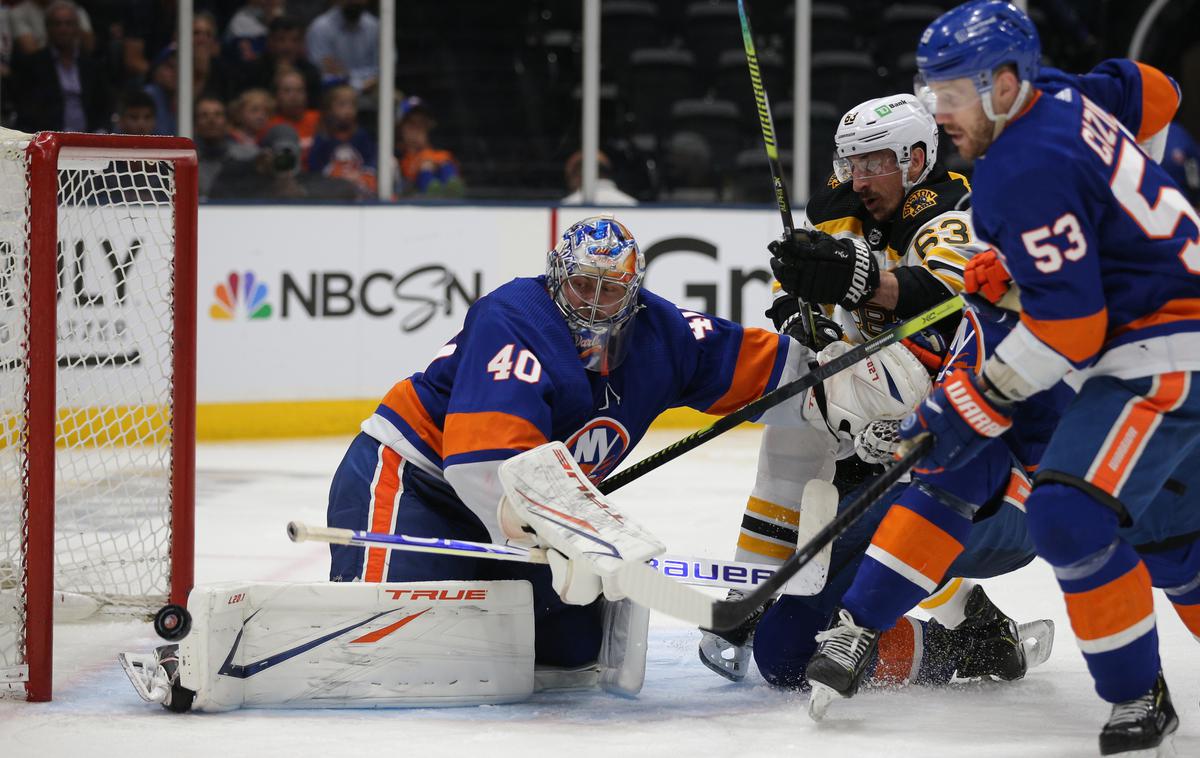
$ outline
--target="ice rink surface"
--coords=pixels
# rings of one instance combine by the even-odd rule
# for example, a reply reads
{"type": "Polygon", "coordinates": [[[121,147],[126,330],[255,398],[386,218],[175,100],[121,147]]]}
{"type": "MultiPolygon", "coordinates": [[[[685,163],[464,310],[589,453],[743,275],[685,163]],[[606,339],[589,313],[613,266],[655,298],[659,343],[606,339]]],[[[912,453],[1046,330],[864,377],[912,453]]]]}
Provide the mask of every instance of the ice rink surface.
{"type": "MultiPolygon", "coordinates": [[[[122,650],[148,651],[158,643],[148,623],[129,621],[60,626],[56,631],[55,702],[46,704],[0,701],[0,755],[4,758],[187,756],[451,756],[672,756],[790,756],[854,758],[876,756],[1043,756],[1059,758],[1096,755],[1096,737],[1109,709],[1095,696],[1082,659],[1071,636],[1062,598],[1046,565],[1037,561],[1019,572],[985,584],[996,604],[1019,620],[1049,616],[1060,632],[1051,659],[1020,682],[870,692],[833,704],[824,724],[813,724],[805,714],[806,696],[772,689],[753,670],[745,683],[733,684],[709,672],[697,660],[698,631],[661,616],[652,616],[646,684],[638,700],[624,700],[598,692],[542,694],[523,704],[435,710],[265,711],[177,715],[139,701],[114,658],[122,650]]],[[[291,518],[323,524],[328,483],[349,439],[201,445],[197,452],[197,581],[323,581],[327,570],[327,546],[289,543],[283,529],[291,518]]],[[[755,467],[757,432],[733,431],[615,493],[614,501],[661,537],[672,553],[730,557],[755,467]]],[[[1156,593],[1164,666],[1182,725],[1174,743],[1178,756],[1200,756],[1200,649],[1160,593],[1156,593]]],[[[640,458],[683,435],[675,430],[650,433],[633,455],[640,458]]]]}

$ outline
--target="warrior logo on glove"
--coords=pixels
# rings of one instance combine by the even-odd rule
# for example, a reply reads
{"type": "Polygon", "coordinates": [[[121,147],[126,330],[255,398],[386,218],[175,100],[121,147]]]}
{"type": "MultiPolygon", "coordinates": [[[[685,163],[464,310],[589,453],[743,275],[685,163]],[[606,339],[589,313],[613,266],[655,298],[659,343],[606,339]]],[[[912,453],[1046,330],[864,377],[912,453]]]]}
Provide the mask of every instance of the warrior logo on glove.
{"type": "Polygon", "coordinates": [[[806,301],[819,304],[838,304],[850,310],[863,306],[870,299],[880,285],[880,267],[875,257],[860,239],[838,239],[819,231],[798,229],[785,239],[772,242],[768,247],[773,257],[771,261],[772,271],[784,290],[806,301]]]}

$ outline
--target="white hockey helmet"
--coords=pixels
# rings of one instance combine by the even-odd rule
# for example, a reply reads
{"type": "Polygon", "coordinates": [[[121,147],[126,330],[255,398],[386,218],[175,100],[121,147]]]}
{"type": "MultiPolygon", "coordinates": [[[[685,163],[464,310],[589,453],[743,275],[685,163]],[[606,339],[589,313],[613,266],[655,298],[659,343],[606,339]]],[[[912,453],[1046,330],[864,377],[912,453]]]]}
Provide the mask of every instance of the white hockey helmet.
{"type": "MultiPolygon", "coordinates": [[[[844,115],[835,134],[835,143],[838,157],[834,160],[834,173],[840,182],[852,181],[853,167],[850,158],[883,149],[890,149],[894,154],[900,171],[905,192],[927,178],[936,162],[938,150],[938,134],[936,121],[912,94],[897,94],[866,101],[851,109],[844,115]],[[909,181],[908,172],[913,147],[919,143],[925,148],[925,167],[915,181],[909,181]]],[[[876,175],[890,172],[876,168],[876,175]]],[[[872,173],[869,165],[866,172],[872,173]]]]}

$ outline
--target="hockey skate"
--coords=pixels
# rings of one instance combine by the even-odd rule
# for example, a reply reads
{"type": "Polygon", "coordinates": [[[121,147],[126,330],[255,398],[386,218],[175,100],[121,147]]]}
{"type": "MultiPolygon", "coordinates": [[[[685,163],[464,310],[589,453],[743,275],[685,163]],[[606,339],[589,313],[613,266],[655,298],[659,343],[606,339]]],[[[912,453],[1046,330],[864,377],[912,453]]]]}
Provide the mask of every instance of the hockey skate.
{"type": "MultiPolygon", "coordinates": [[[[773,598],[758,609],[734,629],[720,633],[701,628],[702,635],[698,650],[701,662],[708,668],[723,677],[735,682],[741,682],[746,676],[752,654],[754,633],[757,624],[773,603],[773,598]]],[[[730,589],[726,600],[740,600],[746,593],[736,589],[730,589]]]]}
{"type": "Polygon", "coordinates": [[[849,698],[856,693],[876,650],[880,634],[879,630],[858,626],[849,612],[839,608],[830,628],[815,636],[819,644],[806,669],[806,676],[812,688],[808,710],[809,716],[816,721],[821,721],[830,704],[836,697],[849,698]]]}
{"type": "Polygon", "coordinates": [[[146,702],[159,703],[165,708],[174,712],[182,713],[190,710],[195,696],[194,692],[181,686],[179,682],[178,644],[169,644],[158,647],[151,653],[146,654],[130,653],[119,653],[118,659],[139,696],[146,702]]]}
{"type": "Polygon", "coordinates": [[[1100,755],[1144,756],[1173,755],[1171,735],[1178,729],[1179,723],[1161,670],[1152,688],[1141,697],[1113,705],[1110,717],[1099,734],[1100,755]]]}
{"type": "Polygon", "coordinates": [[[1022,678],[1029,669],[1041,664],[1049,657],[1053,642],[1054,626],[1052,621],[1043,619],[1019,625],[995,606],[987,596],[981,585],[972,589],[965,606],[965,619],[952,633],[962,634],[966,649],[955,674],[962,678],[992,677],[1005,681],[1014,681],[1022,678]]]}

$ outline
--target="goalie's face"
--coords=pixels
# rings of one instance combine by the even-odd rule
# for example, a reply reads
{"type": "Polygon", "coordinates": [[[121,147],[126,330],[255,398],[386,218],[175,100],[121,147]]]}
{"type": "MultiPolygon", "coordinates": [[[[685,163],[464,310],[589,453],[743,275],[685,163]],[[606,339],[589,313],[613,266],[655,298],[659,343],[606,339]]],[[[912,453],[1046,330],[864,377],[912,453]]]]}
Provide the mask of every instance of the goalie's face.
{"type": "Polygon", "coordinates": [[[587,369],[607,372],[615,368],[623,358],[638,305],[638,294],[645,270],[644,258],[628,229],[611,218],[595,217],[579,222],[568,229],[548,256],[547,287],[554,302],[565,318],[587,369]]]}

